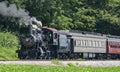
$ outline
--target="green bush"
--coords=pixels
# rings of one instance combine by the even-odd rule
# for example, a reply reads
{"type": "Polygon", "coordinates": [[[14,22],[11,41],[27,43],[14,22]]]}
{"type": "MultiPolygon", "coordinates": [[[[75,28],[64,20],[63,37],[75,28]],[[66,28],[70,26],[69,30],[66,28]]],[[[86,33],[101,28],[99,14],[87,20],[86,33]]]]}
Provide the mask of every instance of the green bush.
{"type": "Polygon", "coordinates": [[[8,32],[6,33],[0,33],[0,47],[19,47],[19,41],[17,37],[17,36],[14,35],[8,32]]]}

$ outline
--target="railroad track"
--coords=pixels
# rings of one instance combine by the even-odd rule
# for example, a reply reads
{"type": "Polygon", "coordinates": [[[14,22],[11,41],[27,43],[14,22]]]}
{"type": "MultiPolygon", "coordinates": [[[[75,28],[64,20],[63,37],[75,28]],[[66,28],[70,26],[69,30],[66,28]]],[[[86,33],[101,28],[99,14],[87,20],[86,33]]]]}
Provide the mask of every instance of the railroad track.
{"type": "Polygon", "coordinates": [[[105,60],[101,60],[93,59],[91,60],[92,59],[88,60],[90,59],[84,60],[85,59],[81,60],[68,60],[56,59],[47,60],[45,59],[46,60],[42,59],[43,60],[39,59],[35,59],[37,60],[31,59],[24,59],[22,60],[0,60],[1,61],[55,61],[53,60],[60,61],[120,61],[120,60],[116,59],[118,60],[111,60],[113,59],[105,60]]]}
{"type": "MultiPolygon", "coordinates": [[[[106,61],[112,60],[117,61],[115,60],[120,60],[120,59],[94,59],[82,58],[78,59],[80,58],[76,59],[16,59],[15,61],[18,60],[16,61],[21,60],[38,60],[36,61],[41,60],[39,61],[46,60],[54,60],[67,61],[89,61],[93,60],[97,61],[101,61],[108,60],[106,61]]],[[[3,59],[5,60],[0,60],[1,61],[9,61],[7,60],[3,59]]],[[[10,61],[14,61],[15,60],[8,60],[10,61]]]]}

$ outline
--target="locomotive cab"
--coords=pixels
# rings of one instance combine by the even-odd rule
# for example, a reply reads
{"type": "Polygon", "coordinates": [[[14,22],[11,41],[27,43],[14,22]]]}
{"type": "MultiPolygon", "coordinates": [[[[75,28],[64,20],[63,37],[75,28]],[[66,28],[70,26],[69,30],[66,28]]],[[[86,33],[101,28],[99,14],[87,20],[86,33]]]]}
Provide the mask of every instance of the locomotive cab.
{"type": "Polygon", "coordinates": [[[43,40],[44,41],[48,43],[50,45],[57,45],[58,44],[57,41],[58,36],[57,31],[57,30],[53,28],[43,27],[42,28],[43,40]]]}

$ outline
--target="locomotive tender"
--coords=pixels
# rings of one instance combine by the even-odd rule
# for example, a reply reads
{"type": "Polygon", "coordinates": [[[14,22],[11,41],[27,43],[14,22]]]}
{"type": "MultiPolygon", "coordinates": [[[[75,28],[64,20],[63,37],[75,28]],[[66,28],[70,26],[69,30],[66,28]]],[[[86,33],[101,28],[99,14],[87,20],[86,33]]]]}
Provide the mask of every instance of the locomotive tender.
{"type": "Polygon", "coordinates": [[[42,28],[39,32],[35,30],[32,31],[31,26],[28,26],[28,30],[26,34],[20,35],[20,38],[21,48],[17,50],[18,54],[18,57],[21,59],[54,59],[72,59],[81,58],[98,59],[115,59],[120,58],[120,38],[119,36],[115,36],[105,35],[97,33],[90,33],[81,31],[73,30],[57,30],[53,28],[43,27],[42,28]],[[40,35],[40,36],[38,35],[39,33],[40,35]]]}

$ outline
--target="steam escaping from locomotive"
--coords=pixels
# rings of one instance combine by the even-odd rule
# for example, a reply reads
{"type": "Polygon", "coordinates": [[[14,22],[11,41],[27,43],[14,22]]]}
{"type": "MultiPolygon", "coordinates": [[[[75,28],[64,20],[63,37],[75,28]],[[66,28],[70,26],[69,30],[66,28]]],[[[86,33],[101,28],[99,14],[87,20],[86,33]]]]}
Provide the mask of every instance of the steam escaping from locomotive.
{"type": "Polygon", "coordinates": [[[9,4],[9,2],[7,1],[3,1],[1,2],[0,3],[0,15],[8,17],[18,18],[20,23],[25,23],[23,24],[28,25],[32,23],[32,21],[33,21],[42,25],[40,21],[36,21],[38,20],[34,17],[31,18],[29,15],[29,12],[24,11],[26,10],[19,8],[19,10],[15,4],[9,4]]]}
{"type": "Polygon", "coordinates": [[[33,22],[37,24],[41,27],[42,27],[42,22],[37,20],[35,17],[32,17],[30,21],[30,24],[33,24],[33,22]]]}

